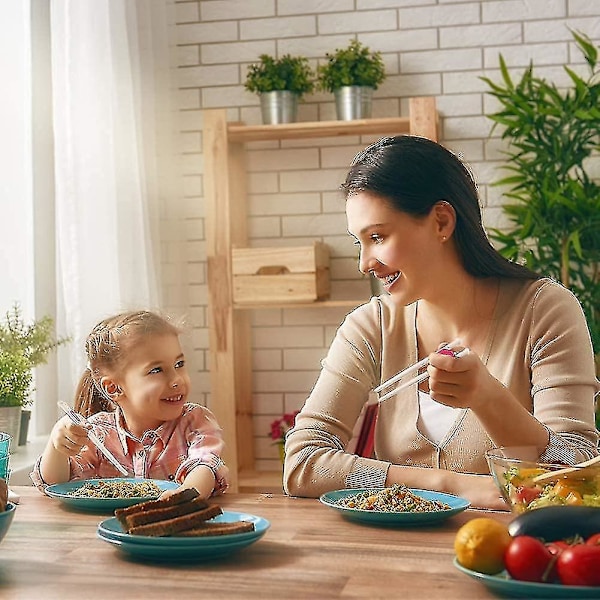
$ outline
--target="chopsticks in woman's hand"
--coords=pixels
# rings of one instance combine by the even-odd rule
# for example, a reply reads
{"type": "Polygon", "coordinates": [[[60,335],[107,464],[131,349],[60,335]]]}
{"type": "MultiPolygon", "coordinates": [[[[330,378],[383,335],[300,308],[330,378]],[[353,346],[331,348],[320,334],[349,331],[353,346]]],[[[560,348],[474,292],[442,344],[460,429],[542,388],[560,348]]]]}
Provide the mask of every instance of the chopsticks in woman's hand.
{"type": "MultiPolygon", "coordinates": [[[[417,372],[429,364],[429,358],[427,357],[400,372],[377,387],[373,391],[377,393],[406,377],[414,372],[417,372]]],[[[419,384],[429,378],[428,372],[424,372],[402,383],[392,390],[380,397],[377,401],[380,403],[410,386],[415,384],[419,384]]],[[[456,340],[441,347],[437,352],[443,354],[450,354],[456,358],[459,358],[469,353],[469,349],[465,348],[458,352],[453,352],[452,347],[460,344],[460,340],[456,340]]]]}

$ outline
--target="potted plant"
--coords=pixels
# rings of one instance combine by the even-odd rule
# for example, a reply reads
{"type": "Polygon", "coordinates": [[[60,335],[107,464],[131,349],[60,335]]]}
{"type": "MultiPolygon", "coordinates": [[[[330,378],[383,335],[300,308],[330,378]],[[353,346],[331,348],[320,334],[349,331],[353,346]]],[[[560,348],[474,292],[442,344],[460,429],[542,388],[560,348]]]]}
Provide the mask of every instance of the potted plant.
{"type": "Polygon", "coordinates": [[[371,52],[369,48],[363,45],[357,40],[351,40],[346,48],[336,49],[334,53],[326,53],[327,62],[317,67],[317,84],[320,89],[334,93],[336,101],[336,109],[338,120],[350,120],[358,118],[367,118],[371,117],[372,94],[386,78],[384,64],[380,52],[371,52]]]}
{"type": "Polygon", "coordinates": [[[277,59],[263,53],[259,58],[259,63],[249,64],[245,85],[246,90],[258,94],[260,98],[263,123],[268,124],[291,122],[296,121],[298,100],[305,94],[313,91],[315,75],[308,62],[308,58],[287,54],[277,59]]]}
{"type": "Polygon", "coordinates": [[[490,86],[490,93],[500,102],[500,110],[487,116],[502,128],[502,138],[508,142],[506,169],[509,175],[495,184],[509,186],[506,196],[512,201],[503,207],[510,224],[507,230],[492,229],[490,235],[499,245],[499,250],[508,258],[525,262],[530,267],[561,282],[572,290],[581,302],[591,334],[597,365],[600,351],[600,182],[590,169],[592,165],[590,158],[600,150],[600,70],[598,64],[598,50],[586,35],[572,31],[577,46],[584,56],[588,70],[588,77],[582,77],[568,67],[564,67],[573,85],[562,89],[544,79],[534,76],[532,63],[516,83],[511,77],[504,59],[500,55],[500,67],[503,83],[494,83],[488,78],[481,78],[490,86]]]}
{"type": "MultiPolygon", "coordinates": [[[[19,439],[23,409],[28,407],[32,402],[33,368],[47,362],[49,353],[68,341],[68,338],[56,338],[53,332],[54,322],[48,315],[28,325],[24,322],[19,304],[15,304],[6,314],[4,319],[0,324],[0,430],[9,433],[15,442],[19,439]]],[[[25,418],[28,424],[28,415],[26,411],[25,418]]]]}

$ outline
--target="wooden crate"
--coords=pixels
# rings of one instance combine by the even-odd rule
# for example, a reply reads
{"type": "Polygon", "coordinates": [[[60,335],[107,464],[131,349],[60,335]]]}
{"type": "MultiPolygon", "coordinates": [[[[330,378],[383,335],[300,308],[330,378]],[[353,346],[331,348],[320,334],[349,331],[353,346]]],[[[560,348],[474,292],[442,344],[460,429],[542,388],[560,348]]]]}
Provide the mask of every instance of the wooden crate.
{"type": "Polygon", "coordinates": [[[259,304],[290,302],[309,302],[328,298],[330,291],[329,264],[329,247],[321,242],[315,242],[312,246],[255,248],[232,248],[233,299],[235,304],[259,304]]]}

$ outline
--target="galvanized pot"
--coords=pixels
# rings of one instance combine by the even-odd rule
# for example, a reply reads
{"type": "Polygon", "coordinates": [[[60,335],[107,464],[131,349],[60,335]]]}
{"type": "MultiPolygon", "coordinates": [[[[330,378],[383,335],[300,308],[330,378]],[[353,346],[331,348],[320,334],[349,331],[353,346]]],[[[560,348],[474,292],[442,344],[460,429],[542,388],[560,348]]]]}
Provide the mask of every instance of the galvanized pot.
{"type": "Polygon", "coordinates": [[[336,106],[336,111],[338,120],[351,120],[369,118],[371,117],[373,88],[364,86],[345,86],[334,90],[336,106]]]}
{"type": "Polygon", "coordinates": [[[295,122],[297,119],[297,112],[298,94],[285,90],[266,92],[260,94],[261,111],[263,124],[278,124],[295,122]]]}

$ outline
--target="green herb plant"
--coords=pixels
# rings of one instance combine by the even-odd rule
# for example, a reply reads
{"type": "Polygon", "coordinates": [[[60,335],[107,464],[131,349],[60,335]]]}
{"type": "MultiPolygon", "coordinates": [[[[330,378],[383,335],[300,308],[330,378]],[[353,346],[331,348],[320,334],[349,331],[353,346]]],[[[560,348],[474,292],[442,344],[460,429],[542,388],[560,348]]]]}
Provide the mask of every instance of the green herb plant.
{"type": "Polygon", "coordinates": [[[289,91],[295,93],[300,97],[314,90],[315,82],[315,74],[305,57],[295,57],[287,54],[277,59],[263,53],[259,58],[259,62],[249,65],[244,89],[257,94],[275,91],[289,91]]]}
{"type": "Polygon", "coordinates": [[[503,167],[509,174],[494,184],[509,187],[506,197],[512,201],[502,207],[510,223],[506,230],[490,229],[490,237],[497,243],[502,254],[512,260],[523,262],[532,269],[561,282],[572,290],[582,305],[590,331],[598,365],[600,345],[600,185],[591,172],[594,161],[598,164],[600,145],[600,72],[598,66],[598,50],[586,35],[572,31],[577,46],[585,58],[588,74],[584,78],[568,67],[564,68],[570,80],[569,87],[563,89],[534,75],[531,63],[518,81],[513,81],[504,60],[500,54],[501,83],[495,83],[486,77],[481,78],[490,86],[490,94],[500,102],[500,110],[487,116],[502,128],[502,139],[508,141],[507,164],[503,167]]]}
{"type": "Polygon", "coordinates": [[[359,86],[377,88],[386,78],[384,63],[380,52],[371,52],[369,48],[363,45],[357,40],[351,40],[348,47],[341,49],[336,49],[334,53],[326,53],[327,62],[317,67],[317,86],[322,90],[331,92],[345,86],[359,86]]]}
{"type": "Polygon", "coordinates": [[[68,342],[69,338],[55,338],[54,333],[54,324],[51,317],[46,316],[30,324],[26,324],[23,319],[20,306],[16,303],[6,314],[4,319],[0,324],[0,406],[29,406],[33,400],[31,396],[33,377],[32,371],[37,366],[47,362],[49,353],[53,351],[59,346],[68,342]]]}

